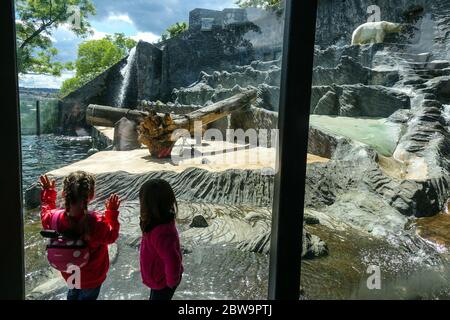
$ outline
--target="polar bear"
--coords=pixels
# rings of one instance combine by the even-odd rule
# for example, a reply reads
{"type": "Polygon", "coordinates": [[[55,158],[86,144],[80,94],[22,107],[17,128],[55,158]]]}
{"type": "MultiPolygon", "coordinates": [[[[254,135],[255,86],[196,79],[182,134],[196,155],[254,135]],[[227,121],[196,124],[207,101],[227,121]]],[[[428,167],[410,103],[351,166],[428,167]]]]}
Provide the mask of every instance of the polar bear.
{"type": "Polygon", "coordinates": [[[361,25],[353,32],[352,37],[352,45],[358,45],[374,43],[383,43],[387,33],[401,32],[403,28],[401,24],[384,21],[378,22],[368,22],[361,25]]]}

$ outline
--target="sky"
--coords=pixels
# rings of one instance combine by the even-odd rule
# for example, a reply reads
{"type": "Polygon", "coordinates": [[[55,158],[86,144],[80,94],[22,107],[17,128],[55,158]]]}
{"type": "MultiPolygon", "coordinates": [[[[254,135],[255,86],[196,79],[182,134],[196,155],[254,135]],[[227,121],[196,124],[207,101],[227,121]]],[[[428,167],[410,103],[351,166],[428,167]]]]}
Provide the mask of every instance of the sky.
{"type": "MultiPolygon", "coordinates": [[[[219,10],[236,7],[235,0],[92,0],[96,10],[96,15],[89,18],[94,33],[86,39],[78,38],[64,25],[52,32],[52,40],[59,53],[56,59],[63,62],[74,61],[76,57],[78,45],[83,41],[91,39],[100,39],[106,35],[121,32],[137,41],[142,40],[149,42],[157,40],[167,27],[177,22],[188,22],[190,11],[196,8],[202,8],[219,10]]],[[[60,77],[56,77],[41,75],[19,75],[20,86],[26,87],[53,88],[59,88],[62,82],[73,75],[73,72],[66,72],[60,77]]]]}

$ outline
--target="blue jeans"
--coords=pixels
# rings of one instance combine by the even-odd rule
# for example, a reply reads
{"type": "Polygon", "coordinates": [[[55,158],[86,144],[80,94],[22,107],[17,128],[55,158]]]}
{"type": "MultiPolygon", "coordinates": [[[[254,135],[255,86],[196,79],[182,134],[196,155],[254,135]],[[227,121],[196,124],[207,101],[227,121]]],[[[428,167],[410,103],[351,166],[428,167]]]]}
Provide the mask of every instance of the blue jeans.
{"type": "Polygon", "coordinates": [[[67,300],[96,300],[98,297],[100,292],[101,286],[98,287],[93,289],[69,289],[67,296],[67,300]]]}

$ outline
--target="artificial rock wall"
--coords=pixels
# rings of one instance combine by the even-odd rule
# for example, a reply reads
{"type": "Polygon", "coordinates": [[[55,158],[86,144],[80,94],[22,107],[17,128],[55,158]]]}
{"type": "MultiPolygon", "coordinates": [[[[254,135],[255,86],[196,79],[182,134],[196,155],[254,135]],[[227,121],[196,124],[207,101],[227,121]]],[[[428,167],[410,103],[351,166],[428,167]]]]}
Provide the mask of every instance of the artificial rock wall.
{"type": "Polygon", "coordinates": [[[283,20],[281,16],[275,13],[256,9],[227,9],[220,11],[201,9],[195,9],[189,14],[190,25],[187,31],[169,40],[156,44],[151,44],[140,41],[137,46],[134,53],[125,58],[90,82],[61,100],[60,105],[62,113],[61,122],[66,132],[75,126],[87,125],[78,119],[82,119],[86,108],[90,104],[96,104],[135,109],[141,100],[170,102],[173,97],[172,93],[174,89],[189,86],[197,81],[202,72],[212,72],[218,70],[230,70],[235,67],[247,65],[256,60],[270,60],[279,59],[281,55],[283,20]],[[121,100],[117,98],[120,93],[124,96],[121,100]],[[81,115],[73,115],[81,110],[81,115]],[[124,89],[124,82],[128,78],[124,89]]]}

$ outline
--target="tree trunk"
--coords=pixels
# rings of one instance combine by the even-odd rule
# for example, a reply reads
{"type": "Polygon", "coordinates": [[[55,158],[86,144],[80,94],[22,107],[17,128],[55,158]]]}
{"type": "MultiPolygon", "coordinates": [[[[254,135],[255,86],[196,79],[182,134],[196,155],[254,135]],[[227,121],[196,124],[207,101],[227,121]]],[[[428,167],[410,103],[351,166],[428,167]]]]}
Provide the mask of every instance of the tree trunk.
{"type": "Polygon", "coordinates": [[[114,127],[117,122],[124,117],[135,122],[140,123],[149,114],[146,112],[137,110],[133,110],[92,104],[88,106],[86,113],[86,119],[87,123],[95,126],[99,126],[114,127]]]}
{"type": "Polygon", "coordinates": [[[124,117],[139,123],[139,139],[143,144],[147,145],[152,156],[162,158],[170,156],[170,152],[177,139],[181,136],[181,132],[175,133],[176,129],[185,129],[191,134],[194,132],[195,122],[201,122],[201,127],[227,116],[233,112],[251,105],[256,99],[257,94],[255,90],[249,90],[229,98],[192,112],[186,115],[176,115],[125,109],[96,105],[89,105],[87,109],[86,119],[89,124],[94,125],[113,127],[117,121],[124,117]]]}

